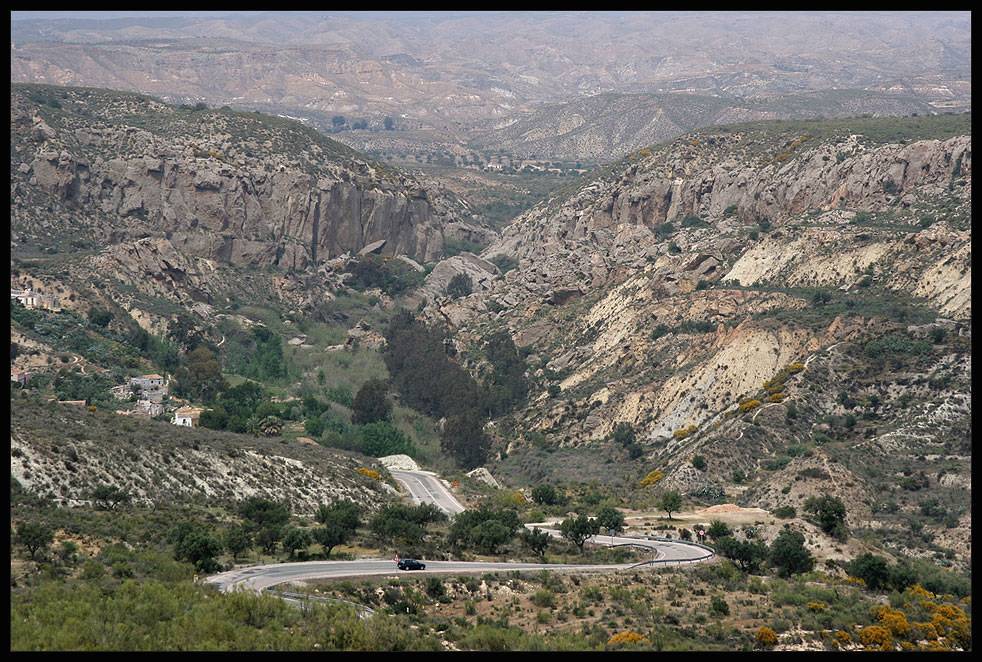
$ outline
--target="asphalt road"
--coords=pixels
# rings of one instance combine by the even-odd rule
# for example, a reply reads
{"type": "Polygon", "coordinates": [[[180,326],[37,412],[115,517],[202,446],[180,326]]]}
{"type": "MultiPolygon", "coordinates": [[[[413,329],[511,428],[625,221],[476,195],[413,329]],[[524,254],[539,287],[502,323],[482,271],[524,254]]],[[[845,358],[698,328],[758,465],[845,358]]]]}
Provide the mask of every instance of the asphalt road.
{"type": "MultiPolygon", "coordinates": [[[[396,576],[413,573],[436,574],[460,574],[502,571],[528,571],[545,570],[565,572],[616,571],[637,567],[640,563],[599,565],[492,562],[424,561],[427,569],[418,571],[399,571],[393,559],[361,559],[352,561],[317,561],[263,565],[236,569],[208,577],[204,581],[215,585],[224,592],[242,589],[261,591],[281,584],[321,579],[379,576],[396,576]]],[[[673,565],[694,563],[710,560],[714,554],[705,548],[680,542],[621,536],[598,535],[588,540],[592,544],[607,546],[630,545],[651,550],[651,559],[644,562],[654,565],[673,565]]],[[[394,478],[407,487],[414,501],[432,503],[451,515],[462,512],[464,508],[434,474],[408,471],[390,471],[394,478]]],[[[528,528],[537,527],[554,537],[560,537],[560,532],[545,525],[527,524],[528,528]]]]}
{"type": "Polygon", "coordinates": [[[435,475],[427,472],[418,472],[394,470],[389,470],[392,477],[408,489],[412,498],[415,503],[432,503],[448,514],[454,515],[465,510],[465,509],[435,475]]]}

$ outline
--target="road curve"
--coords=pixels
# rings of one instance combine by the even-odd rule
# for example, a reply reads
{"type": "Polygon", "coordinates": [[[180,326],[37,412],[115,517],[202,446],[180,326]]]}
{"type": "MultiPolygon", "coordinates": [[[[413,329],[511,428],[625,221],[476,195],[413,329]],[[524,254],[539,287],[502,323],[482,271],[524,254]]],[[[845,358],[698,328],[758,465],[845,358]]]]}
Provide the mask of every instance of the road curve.
{"type": "MultiPolygon", "coordinates": [[[[554,564],[510,562],[425,561],[426,569],[413,573],[436,574],[459,574],[510,571],[623,571],[644,565],[652,566],[691,564],[710,560],[714,555],[711,549],[700,545],[665,539],[599,535],[588,539],[589,543],[604,546],[632,546],[651,550],[651,558],[641,562],[622,564],[554,564]]],[[[278,585],[309,580],[377,576],[394,576],[403,574],[392,559],[361,559],[352,561],[317,561],[273,564],[240,568],[207,577],[204,581],[224,592],[242,589],[262,591],[278,585]]],[[[452,516],[465,509],[433,473],[392,470],[391,475],[408,489],[413,500],[418,503],[432,503],[452,516]]],[[[560,537],[561,533],[545,524],[526,524],[527,528],[538,528],[554,537],[560,537]]]]}
{"type": "Polygon", "coordinates": [[[460,504],[450,491],[445,487],[436,475],[426,472],[420,472],[400,470],[389,470],[392,477],[409,490],[411,497],[415,503],[432,503],[450,515],[454,515],[465,510],[464,506],[460,504]]]}

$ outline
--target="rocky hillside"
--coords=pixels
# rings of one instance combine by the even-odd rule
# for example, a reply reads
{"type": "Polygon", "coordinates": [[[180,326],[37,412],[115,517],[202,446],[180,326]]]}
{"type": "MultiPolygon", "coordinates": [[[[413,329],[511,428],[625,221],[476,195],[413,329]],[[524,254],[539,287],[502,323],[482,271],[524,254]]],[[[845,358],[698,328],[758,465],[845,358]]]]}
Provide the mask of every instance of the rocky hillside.
{"type": "Polygon", "coordinates": [[[896,493],[904,476],[921,471],[937,480],[966,480],[969,439],[971,272],[971,140],[967,117],[749,124],[690,134],[659,148],[642,150],[567,197],[538,206],[515,221],[481,257],[517,259],[517,267],[500,276],[489,262],[480,281],[474,273],[481,262],[442,262],[429,278],[466,270],[477,284],[472,295],[455,300],[436,298],[426,313],[455,327],[465,355],[480,356],[481,338],[504,327],[527,352],[536,382],[527,408],[500,426],[515,433],[503,435],[497,471],[535,479],[558,478],[572,470],[563,453],[545,459],[537,449],[574,447],[601,459],[575,470],[599,480],[636,480],[654,467],[666,471],[665,483],[707,500],[746,492],[747,504],[798,505],[807,496],[829,487],[823,478],[787,492],[781,488],[803,476],[828,476],[853,505],[854,517],[868,526],[886,488],[896,493]],[[631,424],[642,454],[632,462],[610,438],[617,423],[631,424]],[[859,458],[889,446],[891,455],[873,470],[859,458]],[[702,454],[710,468],[695,469],[691,458],[702,454]]]}
{"type": "Polygon", "coordinates": [[[296,122],[252,113],[170,106],[139,95],[91,89],[14,85],[11,90],[11,244],[15,253],[22,249],[73,250],[99,248],[148,237],[169,242],[183,255],[239,266],[303,269],[346,252],[355,252],[373,242],[384,240],[383,254],[405,254],[423,261],[441,256],[445,237],[459,231],[469,213],[460,201],[448,193],[426,188],[419,181],[378,164],[296,122]]]}
{"type": "Polygon", "coordinates": [[[751,99],[722,96],[705,96],[685,93],[663,94],[604,94],[539,108],[525,115],[511,117],[479,135],[475,143],[488,148],[502,148],[517,156],[608,162],[651,144],[663,142],[700,127],[773,119],[802,119],[826,117],[852,117],[867,114],[878,116],[900,116],[938,112],[928,102],[918,97],[853,90],[825,90],[808,94],[774,95],[751,99]]]}
{"type": "Polygon", "coordinates": [[[390,498],[394,488],[357,472],[362,465],[354,457],[313,444],[269,440],[202,429],[176,429],[172,424],[120,416],[109,412],[89,412],[83,407],[41,402],[35,398],[23,397],[11,399],[11,475],[24,489],[68,506],[91,503],[91,490],[104,483],[125,490],[142,505],[189,502],[227,504],[256,495],[290,502],[293,512],[310,516],[320,504],[347,498],[373,510],[390,498]]]}

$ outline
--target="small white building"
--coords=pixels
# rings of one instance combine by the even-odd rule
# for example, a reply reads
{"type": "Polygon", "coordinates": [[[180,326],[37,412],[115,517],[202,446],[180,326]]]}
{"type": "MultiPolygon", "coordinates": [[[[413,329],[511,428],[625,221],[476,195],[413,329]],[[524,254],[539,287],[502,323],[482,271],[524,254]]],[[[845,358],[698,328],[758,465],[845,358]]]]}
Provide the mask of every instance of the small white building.
{"type": "Polygon", "coordinates": [[[192,407],[181,407],[174,412],[173,424],[186,427],[198,427],[201,413],[204,409],[192,407]]]}

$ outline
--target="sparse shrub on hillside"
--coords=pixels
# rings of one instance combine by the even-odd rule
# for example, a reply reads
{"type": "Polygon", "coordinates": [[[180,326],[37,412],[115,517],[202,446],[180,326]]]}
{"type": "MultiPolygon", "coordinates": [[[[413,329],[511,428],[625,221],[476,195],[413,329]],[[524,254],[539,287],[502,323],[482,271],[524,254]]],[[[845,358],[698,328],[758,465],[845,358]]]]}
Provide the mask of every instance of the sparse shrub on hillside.
{"type": "Polygon", "coordinates": [[[397,259],[370,254],[360,257],[349,266],[346,271],[353,275],[349,282],[353,288],[361,290],[376,288],[380,289],[391,296],[396,296],[416,287],[422,283],[424,275],[418,272],[412,267],[397,259]]]}
{"type": "Polygon", "coordinates": [[[797,515],[796,510],[793,506],[780,506],[773,511],[773,514],[777,517],[781,519],[786,519],[793,518],[797,515]]]}
{"type": "Polygon", "coordinates": [[[829,495],[819,497],[809,497],[804,504],[805,511],[814,515],[819,526],[825,532],[843,541],[849,535],[845,524],[846,514],[845,506],[840,498],[829,495]]]}
{"type": "Polygon", "coordinates": [[[665,474],[660,470],[656,469],[649,472],[640,482],[641,487],[651,487],[655,485],[664,478],[665,474]]]}
{"type": "Polygon", "coordinates": [[[692,463],[693,467],[700,471],[705,471],[707,468],[707,463],[703,455],[697,455],[692,458],[692,463]]]}
{"type": "Polygon", "coordinates": [[[697,426],[693,425],[688,425],[673,432],[673,437],[677,440],[682,440],[686,438],[690,435],[697,430],[697,426]]]}
{"type": "Polygon", "coordinates": [[[653,341],[658,339],[662,337],[670,332],[669,328],[663,324],[659,324],[653,328],[650,334],[650,339],[653,341]]]}
{"type": "Polygon", "coordinates": [[[469,275],[465,273],[458,273],[453,276],[447,286],[445,292],[446,295],[453,299],[456,299],[471,294],[473,290],[473,281],[469,275]]]}
{"type": "Polygon", "coordinates": [[[649,643],[648,639],[639,633],[632,630],[628,630],[614,634],[607,640],[607,648],[619,648],[627,646],[646,645],[649,643]]]}
{"type": "Polygon", "coordinates": [[[745,413],[750,411],[761,405],[760,401],[756,399],[750,399],[739,402],[739,412],[745,413]]]}
{"type": "Polygon", "coordinates": [[[359,467],[356,471],[360,474],[374,480],[381,480],[381,474],[377,471],[373,469],[363,467],[359,467]]]}
{"type": "Polygon", "coordinates": [[[502,274],[504,274],[518,266],[517,260],[506,255],[501,254],[493,257],[489,260],[498,267],[502,274]]]}
{"type": "Polygon", "coordinates": [[[776,645],[778,641],[775,631],[771,628],[766,626],[762,626],[757,631],[754,638],[758,646],[764,648],[770,648],[776,645]]]}
{"type": "Polygon", "coordinates": [[[680,224],[682,228],[702,228],[709,227],[709,224],[697,215],[691,214],[683,218],[680,224]]]}

